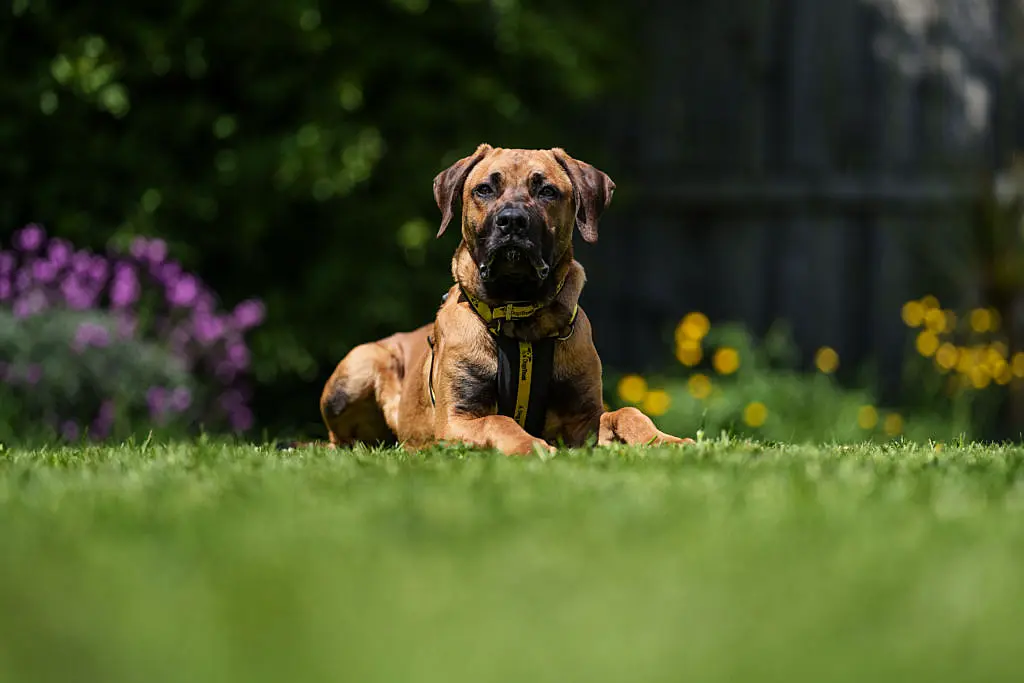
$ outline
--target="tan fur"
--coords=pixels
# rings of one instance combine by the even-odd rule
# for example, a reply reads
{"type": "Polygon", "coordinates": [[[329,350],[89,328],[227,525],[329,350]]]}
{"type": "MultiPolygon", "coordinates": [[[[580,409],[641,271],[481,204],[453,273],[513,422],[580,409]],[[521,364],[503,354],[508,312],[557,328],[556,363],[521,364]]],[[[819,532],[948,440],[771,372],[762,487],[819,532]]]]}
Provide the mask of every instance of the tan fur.
{"type": "Polygon", "coordinates": [[[503,325],[502,333],[529,342],[566,331],[586,279],[582,266],[573,258],[572,233],[575,225],[589,242],[597,239],[597,219],[610,200],[615,184],[601,172],[568,156],[563,150],[514,150],[483,146],[436,177],[433,193],[442,212],[441,236],[454,216],[456,200],[461,199],[461,241],[452,260],[453,285],[432,324],[354,348],[338,365],[321,395],[321,412],[334,446],[360,441],[399,442],[414,449],[439,441],[461,442],[514,454],[553,450],[553,442],[578,447],[594,434],[598,443],[684,443],[691,442],[659,431],[650,419],[632,407],[605,413],[603,409],[601,363],[593,343],[589,319],[581,308],[569,339],[556,342],[552,381],[571,388],[572,400],[549,407],[541,440],[530,435],[511,418],[494,414],[493,406],[458,407],[459,381],[468,366],[496,376],[497,360],[491,333],[460,293],[459,284],[475,296],[484,298],[479,271],[471,253],[490,204],[473,196],[472,189],[489,177],[501,176],[501,200],[529,201],[529,180],[537,173],[562,192],[562,199],[544,205],[547,228],[553,236],[555,260],[551,276],[565,283],[554,299],[531,318],[503,325]],[[431,363],[428,335],[434,339],[433,382],[436,404],[430,402],[428,387],[431,363]]]}

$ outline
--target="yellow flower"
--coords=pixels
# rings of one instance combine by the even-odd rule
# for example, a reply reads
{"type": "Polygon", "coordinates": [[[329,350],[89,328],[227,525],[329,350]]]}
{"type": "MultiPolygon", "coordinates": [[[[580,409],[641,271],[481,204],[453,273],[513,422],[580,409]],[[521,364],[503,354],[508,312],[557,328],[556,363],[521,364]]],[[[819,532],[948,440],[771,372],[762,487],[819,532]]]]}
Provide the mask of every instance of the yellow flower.
{"type": "Polygon", "coordinates": [[[935,355],[935,360],[938,366],[945,372],[955,368],[959,359],[959,352],[956,346],[948,342],[940,345],[935,355]]]}
{"type": "Polygon", "coordinates": [[[886,416],[883,425],[883,429],[888,436],[895,436],[900,434],[903,429],[903,418],[897,413],[891,413],[886,416]]]}
{"type": "Polygon", "coordinates": [[[989,347],[986,351],[984,358],[984,362],[990,369],[994,370],[1001,366],[1006,364],[1006,360],[1005,356],[1001,354],[997,348],[989,347]]]}
{"type": "Polygon", "coordinates": [[[762,402],[756,401],[747,405],[744,410],[743,415],[744,422],[749,426],[756,428],[762,426],[766,421],[768,414],[766,406],[762,402]]]}
{"type": "Polygon", "coordinates": [[[878,424],[878,414],[876,409],[870,405],[864,405],[859,408],[857,421],[860,428],[866,430],[871,430],[878,424]]]}
{"type": "Polygon", "coordinates": [[[991,382],[991,377],[985,366],[978,365],[969,370],[969,376],[971,383],[975,389],[980,390],[986,388],[991,382]]]}
{"type": "Polygon", "coordinates": [[[998,367],[994,369],[993,373],[995,382],[1000,386],[1004,386],[1010,383],[1013,378],[1013,373],[1010,365],[1003,360],[998,367]]]}
{"type": "Polygon", "coordinates": [[[909,301],[902,306],[901,316],[905,324],[910,327],[919,327],[924,320],[925,312],[924,306],[919,301],[909,301]]]}
{"type": "Polygon", "coordinates": [[[935,296],[931,295],[927,295],[920,300],[921,304],[926,310],[939,307],[939,301],[935,296]]]}
{"type": "Polygon", "coordinates": [[[992,318],[991,313],[988,309],[980,308],[976,308],[970,312],[969,322],[972,330],[978,333],[983,333],[992,329],[992,318]]]}
{"type": "Polygon", "coordinates": [[[680,363],[688,367],[693,367],[700,363],[703,357],[703,353],[699,341],[691,339],[685,338],[677,341],[676,352],[676,356],[680,363]]]}
{"type": "Polygon", "coordinates": [[[815,358],[815,364],[819,371],[825,374],[831,374],[837,370],[839,363],[839,358],[838,354],[833,348],[825,346],[820,348],[816,353],[815,358]]]}
{"type": "Polygon", "coordinates": [[[946,331],[952,331],[956,329],[958,320],[956,314],[951,310],[945,310],[944,313],[946,319],[945,326],[946,331]]]}
{"type": "Polygon", "coordinates": [[[677,327],[676,332],[676,340],[688,339],[699,341],[705,337],[710,329],[710,322],[705,314],[698,312],[691,312],[684,317],[677,327]]]}
{"type": "Polygon", "coordinates": [[[638,375],[626,375],[618,382],[618,393],[620,398],[627,403],[637,404],[643,401],[648,392],[648,388],[646,380],[642,377],[638,375]]]}
{"type": "Polygon", "coordinates": [[[978,362],[978,353],[974,350],[965,347],[960,349],[959,350],[959,358],[956,367],[957,372],[967,375],[978,362]]]}
{"type": "Polygon", "coordinates": [[[1018,352],[1014,354],[1012,362],[1012,373],[1018,378],[1024,378],[1024,352],[1018,352]]]}
{"type": "Polygon", "coordinates": [[[929,330],[924,330],[918,334],[916,341],[916,349],[922,356],[929,357],[935,354],[940,344],[938,337],[934,333],[929,330]]]}
{"type": "Polygon", "coordinates": [[[695,398],[702,400],[706,399],[711,394],[712,386],[710,379],[704,374],[698,373],[691,376],[688,381],[688,389],[691,395],[695,398]]]}
{"type": "Polygon", "coordinates": [[[934,309],[929,309],[925,315],[925,324],[928,329],[929,330],[936,334],[940,334],[946,330],[946,317],[945,312],[936,308],[934,309]]]}
{"type": "Polygon", "coordinates": [[[664,415],[668,410],[671,404],[671,399],[667,392],[659,389],[648,392],[641,407],[642,411],[648,415],[656,417],[664,415]]]}
{"type": "Polygon", "coordinates": [[[713,366],[717,372],[724,375],[728,375],[736,372],[740,364],[739,354],[734,348],[724,347],[717,350],[713,357],[713,366]]]}

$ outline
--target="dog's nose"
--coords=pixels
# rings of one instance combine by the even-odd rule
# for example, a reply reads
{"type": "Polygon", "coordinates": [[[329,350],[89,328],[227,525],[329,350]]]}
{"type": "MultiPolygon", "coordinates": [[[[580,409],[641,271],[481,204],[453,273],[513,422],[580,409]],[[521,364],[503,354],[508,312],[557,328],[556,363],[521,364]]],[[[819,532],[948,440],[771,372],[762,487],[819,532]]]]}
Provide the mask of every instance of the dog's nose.
{"type": "Polygon", "coordinates": [[[529,216],[523,208],[517,207],[506,207],[499,211],[495,217],[495,225],[502,234],[522,236],[526,233],[529,223],[529,216]]]}

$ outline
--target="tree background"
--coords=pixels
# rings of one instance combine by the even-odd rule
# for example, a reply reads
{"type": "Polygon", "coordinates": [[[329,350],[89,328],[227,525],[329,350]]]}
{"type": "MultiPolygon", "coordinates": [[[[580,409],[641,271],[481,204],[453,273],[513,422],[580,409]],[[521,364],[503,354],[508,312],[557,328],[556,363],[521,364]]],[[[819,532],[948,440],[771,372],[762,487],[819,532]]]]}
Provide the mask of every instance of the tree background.
{"type": "Polygon", "coordinates": [[[594,131],[602,96],[628,93],[641,74],[628,28],[637,11],[619,3],[576,0],[554,3],[519,0],[383,0],[365,3],[270,0],[259,2],[187,0],[171,3],[78,3],[56,0],[17,0],[0,27],[0,97],[5,113],[0,122],[0,241],[5,242],[16,228],[33,221],[83,247],[125,243],[137,235],[162,237],[184,266],[199,273],[228,304],[256,295],[267,303],[267,319],[252,340],[258,423],[273,430],[316,426],[319,385],[351,345],[427,321],[450,279],[447,262],[454,240],[433,241],[438,215],[431,193],[432,176],[484,140],[500,146],[561,146],[595,163],[610,161],[594,131]]]}

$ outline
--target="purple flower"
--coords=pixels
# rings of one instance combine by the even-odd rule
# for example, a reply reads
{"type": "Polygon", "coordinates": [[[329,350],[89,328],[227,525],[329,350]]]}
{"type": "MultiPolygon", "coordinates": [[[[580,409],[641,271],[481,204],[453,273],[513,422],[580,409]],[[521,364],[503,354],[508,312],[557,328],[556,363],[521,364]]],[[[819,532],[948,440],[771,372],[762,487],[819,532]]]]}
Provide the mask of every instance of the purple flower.
{"type": "Polygon", "coordinates": [[[89,268],[89,275],[94,281],[98,282],[107,277],[109,270],[107,261],[101,256],[92,256],[89,268]]]}
{"type": "Polygon", "coordinates": [[[59,239],[55,239],[50,242],[48,250],[48,257],[53,266],[58,269],[63,267],[69,263],[72,252],[72,247],[67,241],[59,239]]]}
{"type": "Polygon", "coordinates": [[[243,330],[249,329],[258,325],[264,320],[265,310],[263,303],[257,299],[249,299],[238,304],[235,308],[232,315],[234,321],[237,326],[243,330]]]}
{"type": "Polygon", "coordinates": [[[40,290],[35,290],[15,300],[12,308],[15,317],[21,319],[30,317],[36,315],[46,308],[47,303],[45,295],[40,290]]]}
{"type": "Polygon", "coordinates": [[[25,368],[24,381],[31,386],[38,384],[42,377],[42,368],[37,364],[31,364],[25,368]]]}
{"type": "Polygon", "coordinates": [[[15,274],[14,283],[15,290],[19,293],[28,290],[32,284],[32,276],[28,269],[21,269],[15,274]]]}
{"type": "Polygon", "coordinates": [[[70,259],[72,272],[80,276],[84,276],[90,273],[92,262],[92,255],[83,250],[75,252],[70,259]]]}
{"type": "Polygon", "coordinates": [[[137,259],[141,260],[145,258],[148,248],[148,244],[146,238],[142,237],[136,237],[132,242],[129,249],[130,254],[137,259]]]}
{"type": "Polygon", "coordinates": [[[168,251],[166,243],[164,240],[158,238],[150,241],[147,250],[147,255],[150,260],[155,263],[160,263],[166,258],[168,251]]]}
{"type": "Polygon", "coordinates": [[[153,386],[148,389],[146,395],[147,406],[150,414],[150,417],[159,423],[163,421],[167,408],[167,391],[163,387],[153,386]]]}
{"type": "Polygon", "coordinates": [[[198,312],[193,318],[194,331],[196,339],[203,344],[209,344],[217,340],[224,332],[224,325],[222,320],[213,315],[202,312],[198,312]]]}
{"type": "Polygon", "coordinates": [[[151,267],[151,271],[158,280],[166,286],[168,297],[181,275],[181,266],[176,262],[173,261],[161,264],[155,264],[151,267]]]}
{"type": "Polygon", "coordinates": [[[238,370],[244,370],[249,366],[250,360],[250,355],[246,346],[240,342],[236,342],[229,345],[227,349],[227,360],[238,370]]]}
{"type": "Polygon", "coordinates": [[[45,236],[44,230],[36,224],[31,224],[15,233],[13,241],[16,247],[25,252],[32,252],[39,248],[43,243],[45,236]]]}
{"type": "Polygon", "coordinates": [[[101,403],[99,411],[92,424],[91,433],[98,438],[102,439],[107,437],[110,433],[114,422],[115,414],[115,408],[112,400],[105,400],[101,403]]]}
{"type": "Polygon", "coordinates": [[[168,284],[167,300],[171,305],[182,307],[189,306],[195,301],[199,291],[198,284],[194,276],[187,274],[183,274],[175,281],[168,284]]]}
{"type": "MultiPolygon", "coordinates": [[[[241,302],[225,314],[214,294],[196,274],[183,271],[179,262],[169,261],[166,241],[139,237],[131,242],[128,254],[97,255],[87,250],[76,251],[68,241],[49,238],[40,226],[30,225],[15,233],[15,250],[0,253],[0,302],[21,317],[33,316],[53,305],[75,310],[103,309],[114,318],[110,323],[84,322],[76,327],[68,349],[80,352],[114,343],[114,339],[140,337],[158,344],[175,356],[174,364],[191,373],[213,372],[203,379],[222,393],[209,402],[205,393],[194,396],[189,386],[151,386],[144,395],[151,420],[164,423],[172,416],[194,413],[201,418],[211,411],[225,420],[233,431],[251,430],[254,420],[244,386],[234,384],[237,375],[251,366],[251,354],[242,333],[261,324],[267,315],[264,303],[255,297],[241,302]],[[136,318],[136,303],[155,286],[166,298],[150,318],[136,318]],[[146,328],[136,327],[146,321],[146,328]]],[[[48,424],[69,439],[81,438],[87,428],[91,438],[106,438],[113,432],[116,413],[112,399],[103,400],[93,415],[69,412],[60,419],[54,414],[48,424]]],[[[30,385],[42,382],[43,368],[36,364],[16,368],[0,365],[0,379],[30,385]]]]}
{"type": "Polygon", "coordinates": [[[212,315],[216,308],[216,301],[212,294],[208,291],[204,291],[201,285],[193,306],[196,312],[203,314],[207,314],[212,315]]]}
{"type": "Polygon", "coordinates": [[[31,266],[33,278],[40,284],[48,284],[56,278],[58,268],[50,261],[43,259],[33,261],[31,266]]]}
{"type": "Polygon", "coordinates": [[[78,277],[74,275],[69,275],[62,280],[60,288],[65,300],[66,305],[73,310],[84,310],[90,308],[93,304],[95,300],[95,294],[86,289],[78,277]]]}
{"type": "Polygon", "coordinates": [[[234,430],[240,432],[250,429],[253,425],[254,418],[250,409],[243,405],[235,407],[228,415],[229,423],[234,430]]]}
{"type": "Polygon", "coordinates": [[[134,269],[127,264],[119,263],[115,269],[114,279],[111,288],[110,297],[112,305],[118,308],[125,307],[135,302],[138,298],[140,291],[140,287],[138,279],[134,269]]]}
{"type": "Polygon", "coordinates": [[[109,331],[101,325],[90,322],[84,322],[78,326],[74,340],[72,343],[72,348],[79,353],[91,346],[100,347],[105,347],[109,344],[110,338],[109,331]]]}
{"type": "Polygon", "coordinates": [[[74,421],[65,421],[61,427],[61,433],[64,438],[69,441],[72,441],[77,439],[79,435],[79,427],[74,421]]]}
{"type": "Polygon", "coordinates": [[[191,404],[192,396],[188,388],[184,387],[177,387],[171,391],[168,401],[170,409],[177,413],[181,413],[187,410],[191,404]]]}

